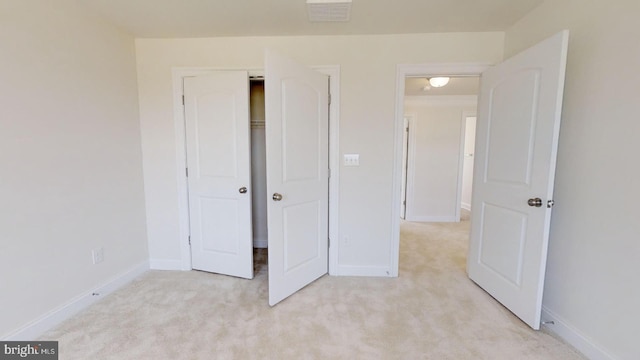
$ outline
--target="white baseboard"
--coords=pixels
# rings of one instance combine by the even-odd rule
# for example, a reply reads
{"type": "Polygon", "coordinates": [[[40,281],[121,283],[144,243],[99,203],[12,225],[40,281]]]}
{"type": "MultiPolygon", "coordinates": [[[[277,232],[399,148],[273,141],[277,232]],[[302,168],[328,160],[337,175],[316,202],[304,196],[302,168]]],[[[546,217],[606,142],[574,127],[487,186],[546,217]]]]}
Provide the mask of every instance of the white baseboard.
{"type": "Polygon", "coordinates": [[[574,347],[588,358],[592,360],[615,360],[616,358],[603,349],[586,336],[576,329],[560,316],[543,306],[542,311],[542,322],[548,322],[552,320],[553,324],[548,323],[543,325],[546,329],[552,332],[574,347]]]}
{"type": "Polygon", "coordinates": [[[174,270],[179,271],[183,270],[183,265],[181,260],[177,260],[155,259],[150,259],[150,269],[155,270],[174,270]]]}
{"type": "Polygon", "coordinates": [[[467,211],[471,211],[471,204],[465,203],[461,203],[461,208],[467,210],[467,211]]]}
{"type": "Polygon", "coordinates": [[[359,266],[339,265],[337,271],[334,273],[330,273],[330,275],[339,276],[352,276],[375,277],[392,277],[391,271],[388,267],[368,266],[359,266]]]}
{"type": "Polygon", "coordinates": [[[7,336],[2,340],[11,341],[32,341],[36,340],[47,331],[55,327],[103,298],[118,289],[122,287],[149,270],[149,262],[146,261],[116,276],[105,283],[82,295],[76,297],[68,302],[20,328],[7,336]]]}
{"type": "Polygon", "coordinates": [[[256,248],[268,248],[268,239],[266,238],[254,238],[253,241],[253,247],[256,248]]]}
{"type": "Polygon", "coordinates": [[[457,216],[407,216],[405,221],[416,222],[456,222],[458,221],[456,217],[457,216]]]}

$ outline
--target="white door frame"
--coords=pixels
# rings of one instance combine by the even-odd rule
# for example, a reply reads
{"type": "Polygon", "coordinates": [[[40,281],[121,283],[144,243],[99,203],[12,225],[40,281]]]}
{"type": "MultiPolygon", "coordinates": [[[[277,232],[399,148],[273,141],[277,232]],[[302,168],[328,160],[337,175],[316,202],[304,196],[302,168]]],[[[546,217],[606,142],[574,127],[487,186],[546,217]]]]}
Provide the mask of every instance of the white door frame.
{"type": "Polygon", "coordinates": [[[405,78],[409,76],[478,76],[492,65],[485,63],[447,63],[443,64],[401,64],[397,65],[396,77],[396,108],[394,130],[394,150],[392,184],[391,238],[390,259],[391,276],[398,276],[399,260],[400,230],[400,209],[402,166],[402,149],[404,113],[404,100],[405,78]]]}
{"type": "MultiPolygon", "coordinates": [[[[239,70],[248,71],[250,76],[265,74],[263,69],[233,68],[189,67],[174,67],[172,71],[172,78],[174,122],[176,153],[176,175],[178,190],[178,210],[181,269],[185,271],[192,270],[191,257],[191,249],[189,243],[188,190],[186,172],[186,145],[185,122],[183,106],[183,78],[205,74],[215,71],[226,71],[239,70]]],[[[329,66],[311,66],[311,68],[330,76],[330,84],[331,102],[329,112],[329,165],[330,169],[329,190],[329,237],[335,245],[329,248],[329,275],[336,275],[338,267],[338,244],[339,234],[338,230],[339,176],[339,125],[340,103],[340,65],[331,65],[329,66]]]]}

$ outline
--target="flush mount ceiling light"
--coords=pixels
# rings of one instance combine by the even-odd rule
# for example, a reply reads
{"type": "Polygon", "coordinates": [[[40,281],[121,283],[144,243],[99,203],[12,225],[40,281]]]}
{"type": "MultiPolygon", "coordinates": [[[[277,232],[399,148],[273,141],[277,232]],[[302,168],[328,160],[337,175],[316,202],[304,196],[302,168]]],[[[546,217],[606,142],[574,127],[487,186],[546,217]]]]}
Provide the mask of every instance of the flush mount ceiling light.
{"type": "Polygon", "coordinates": [[[312,22],[344,22],[349,21],[350,17],[351,4],[352,0],[307,0],[308,19],[312,22]]]}
{"type": "Polygon", "coordinates": [[[437,88],[442,87],[448,84],[450,80],[450,78],[448,77],[434,77],[429,79],[429,84],[433,87],[437,88]]]}

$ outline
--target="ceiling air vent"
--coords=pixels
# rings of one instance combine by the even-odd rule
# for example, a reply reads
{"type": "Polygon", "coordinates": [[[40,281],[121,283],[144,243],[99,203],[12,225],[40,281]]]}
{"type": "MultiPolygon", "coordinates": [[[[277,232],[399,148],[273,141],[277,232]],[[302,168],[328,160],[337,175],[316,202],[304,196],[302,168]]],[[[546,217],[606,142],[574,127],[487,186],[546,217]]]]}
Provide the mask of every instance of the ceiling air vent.
{"type": "Polygon", "coordinates": [[[344,22],[349,21],[350,17],[351,4],[351,0],[307,0],[308,17],[311,22],[344,22]]]}

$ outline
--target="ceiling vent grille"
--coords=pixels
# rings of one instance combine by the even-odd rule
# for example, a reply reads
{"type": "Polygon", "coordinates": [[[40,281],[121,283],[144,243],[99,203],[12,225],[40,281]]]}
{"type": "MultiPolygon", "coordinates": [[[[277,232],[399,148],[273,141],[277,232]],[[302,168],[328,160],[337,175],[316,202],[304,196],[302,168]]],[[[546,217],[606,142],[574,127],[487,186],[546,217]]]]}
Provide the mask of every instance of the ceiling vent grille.
{"type": "Polygon", "coordinates": [[[307,5],[309,21],[314,22],[345,22],[350,20],[351,0],[307,0],[307,5]]]}

